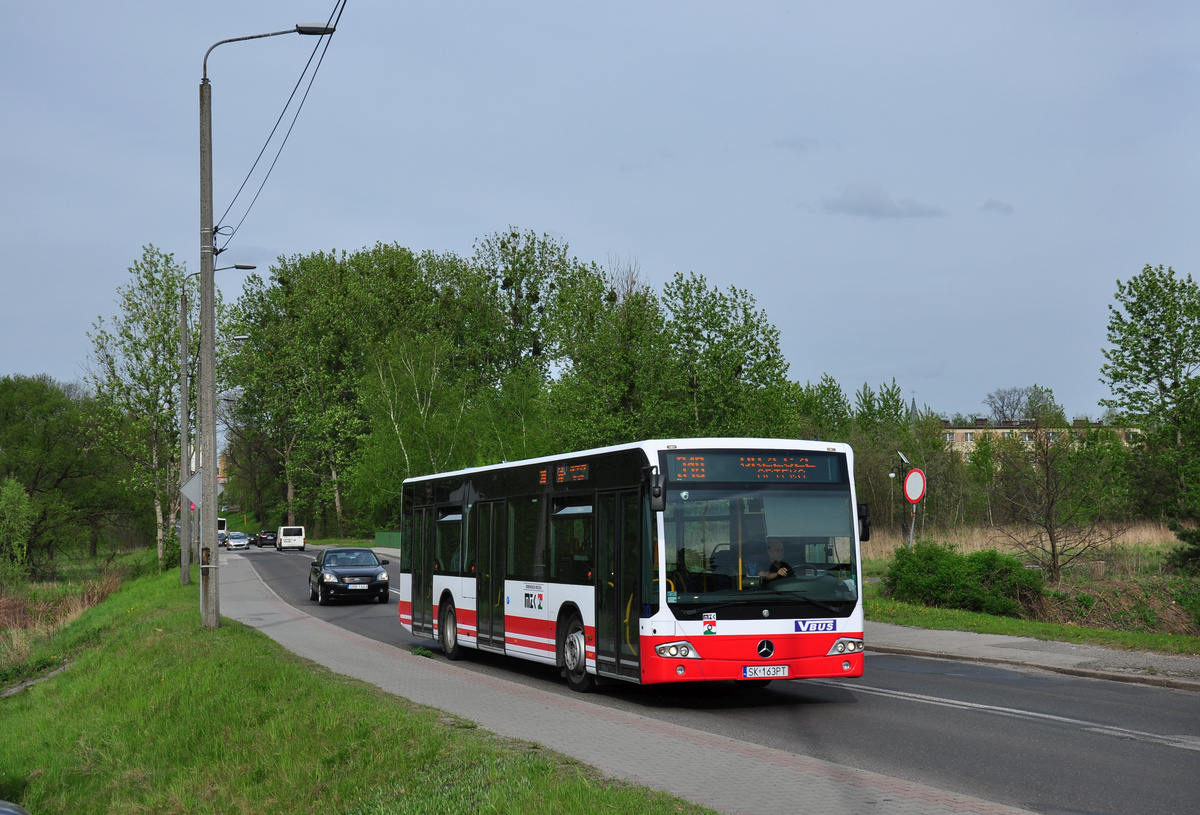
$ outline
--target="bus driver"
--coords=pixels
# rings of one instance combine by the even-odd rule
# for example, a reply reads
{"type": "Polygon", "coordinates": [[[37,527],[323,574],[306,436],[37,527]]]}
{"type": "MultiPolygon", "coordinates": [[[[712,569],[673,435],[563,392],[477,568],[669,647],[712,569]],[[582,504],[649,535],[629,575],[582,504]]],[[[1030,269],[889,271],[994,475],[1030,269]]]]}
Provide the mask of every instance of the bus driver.
{"type": "Polygon", "coordinates": [[[784,554],[784,547],[782,542],[778,540],[769,540],[767,546],[767,555],[770,565],[766,571],[760,571],[759,574],[764,584],[781,577],[787,577],[793,574],[791,566],[783,560],[784,554]]]}

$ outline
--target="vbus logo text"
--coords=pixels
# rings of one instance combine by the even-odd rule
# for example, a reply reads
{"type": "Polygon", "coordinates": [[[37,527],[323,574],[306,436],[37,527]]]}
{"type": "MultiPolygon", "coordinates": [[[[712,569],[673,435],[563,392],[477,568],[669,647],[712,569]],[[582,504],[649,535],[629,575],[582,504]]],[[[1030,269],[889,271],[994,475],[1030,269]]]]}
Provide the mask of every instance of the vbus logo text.
{"type": "Polygon", "coordinates": [[[795,631],[803,633],[811,633],[836,632],[836,620],[795,620],[795,631]]]}

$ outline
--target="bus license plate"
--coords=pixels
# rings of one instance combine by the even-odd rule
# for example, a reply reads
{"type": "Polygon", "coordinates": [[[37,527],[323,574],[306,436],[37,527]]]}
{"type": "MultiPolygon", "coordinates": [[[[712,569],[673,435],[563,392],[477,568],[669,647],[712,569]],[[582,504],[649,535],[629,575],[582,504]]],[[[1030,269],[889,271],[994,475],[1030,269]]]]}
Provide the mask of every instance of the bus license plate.
{"type": "Polygon", "coordinates": [[[784,665],[777,665],[769,666],[743,666],[743,678],[779,678],[788,676],[788,666],[784,665]]]}
{"type": "Polygon", "coordinates": [[[364,590],[370,587],[365,584],[351,584],[346,588],[353,590],[357,589],[364,590]]]}

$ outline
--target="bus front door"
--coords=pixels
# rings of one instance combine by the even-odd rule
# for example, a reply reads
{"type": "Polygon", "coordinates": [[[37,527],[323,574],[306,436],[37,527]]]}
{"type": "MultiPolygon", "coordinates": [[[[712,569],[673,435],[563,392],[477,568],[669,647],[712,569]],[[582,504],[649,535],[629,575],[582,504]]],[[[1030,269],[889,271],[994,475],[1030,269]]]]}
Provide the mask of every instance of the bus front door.
{"type": "Polygon", "coordinates": [[[598,519],[597,540],[596,656],[598,672],[603,675],[638,679],[639,675],[639,645],[641,606],[639,582],[642,549],[639,492],[634,490],[599,494],[597,498],[598,519]]]}

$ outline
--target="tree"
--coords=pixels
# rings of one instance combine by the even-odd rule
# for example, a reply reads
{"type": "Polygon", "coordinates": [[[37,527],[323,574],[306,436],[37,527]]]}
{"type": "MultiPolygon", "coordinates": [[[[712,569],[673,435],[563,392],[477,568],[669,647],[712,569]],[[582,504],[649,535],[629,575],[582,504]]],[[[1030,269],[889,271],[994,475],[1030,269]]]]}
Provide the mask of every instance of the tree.
{"type": "Polygon", "coordinates": [[[546,235],[538,236],[532,231],[522,232],[511,226],[507,232],[494,234],[476,244],[471,265],[489,281],[500,319],[499,333],[483,337],[489,346],[486,358],[497,385],[505,372],[526,369],[531,365],[543,375],[548,369],[546,338],[547,303],[557,286],[555,281],[579,263],[569,253],[568,245],[558,243],[546,235]]]}
{"type": "Polygon", "coordinates": [[[33,519],[33,511],[29,497],[22,485],[13,478],[9,477],[0,481],[0,588],[23,585],[28,574],[27,559],[28,538],[33,519]]]}
{"type": "Polygon", "coordinates": [[[132,501],[136,496],[119,484],[119,460],[99,443],[97,403],[75,385],[62,385],[45,376],[13,376],[0,378],[0,478],[11,477],[21,485],[29,496],[32,514],[29,532],[27,564],[34,578],[48,571],[56,550],[66,548],[74,541],[87,541],[91,554],[95,556],[101,536],[112,527],[141,517],[132,501]]]}
{"type": "Polygon", "coordinates": [[[1172,268],[1146,266],[1128,282],[1117,281],[1116,303],[1109,305],[1108,344],[1103,353],[1106,360],[1101,369],[1101,380],[1111,388],[1113,396],[1101,403],[1121,412],[1125,420],[1144,430],[1146,448],[1170,474],[1173,484],[1172,504],[1177,512],[1195,511],[1200,505],[1200,462],[1191,451],[1200,445],[1200,376],[1200,289],[1190,275],[1179,279],[1172,268]]]}
{"type": "Polygon", "coordinates": [[[1043,414],[1056,409],[1061,412],[1055,402],[1051,390],[1035,385],[1023,387],[1000,388],[985,397],[984,404],[990,409],[993,422],[997,425],[1016,422],[1029,418],[1037,414],[1043,414]]]}
{"type": "Polygon", "coordinates": [[[794,399],[798,436],[807,439],[844,439],[849,432],[853,418],[853,410],[841,387],[833,377],[826,372],[817,384],[807,383],[803,386],[793,385],[796,391],[794,399]]]}
{"type": "MultiPolygon", "coordinates": [[[[898,451],[906,449],[912,454],[912,427],[909,408],[905,404],[901,387],[893,379],[890,384],[881,384],[877,392],[867,382],[855,393],[855,409],[848,440],[855,451],[855,479],[859,500],[867,502],[876,507],[887,507],[886,521],[876,508],[875,518],[891,526],[898,521],[903,529],[907,527],[909,508],[899,489],[899,479],[888,476],[899,462],[898,451]]],[[[914,466],[925,467],[924,462],[914,457],[910,459],[914,466]]]]}
{"type": "Polygon", "coordinates": [[[794,430],[794,423],[756,409],[765,401],[783,402],[788,365],[779,347],[779,332],[748,291],[731,286],[724,292],[710,287],[702,275],[678,273],[664,288],[663,301],[667,314],[666,339],[675,368],[674,384],[676,404],[688,411],[686,423],[674,429],[678,435],[772,435],[794,430]]]}
{"type": "Polygon", "coordinates": [[[641,277],[637,261],[619,263],[611,272],[595,266],[578,264],[557,279],[547,326],[559,374],[550,386],[550,397],[555,417],[554,446],[560,451],[621,443],[662,435],[671,422],[668,391],[673,364],[667,351],[662,302],[641,277]]]}
{"type": "Polygon", "coordinates": [[[1122,478],[1124,447],[1113,431],[1106,428],[1067,429],[1057,422],[1046,423],[1037,415],[1030,430],[996,439],[993,448],[997,467],[994,491],[997,526],[1032,562],[1043,568],[1051,582],[1058,582],[1065,567],[1091,554],[1099,547],[1114,540],[1122,531],[1120,523],[1127,499],[1122,478]]]}
{"type": "Polygon", "coordinates": [[[356,465],[355,483],[365,494],[365,502],[375,518],[384,523],[397,523],[401,485],[405,478],[460,468],[473,462],[473,434],[465,431],[466,421],[471,420],[469,384],[464,382],[452,364],[453,349],[448,339],[435,333],[404,333],[397,333],[388,344],[379,347],[369,358],[360,388],[372,431],[364,438],[356,465]]]}
{"type": "Polygon", "coordinates": [[[133,280],[117,289],[119,313],[108,323],[100,316],[88,336],[94,345],[87,379],[103,409],[100,433],[104,444],[127,462],[126,479],[129,488],[145,492],[153,502],[159,567],[165,568],[165,540],[179,507],[179,395],[176,390],[179,374],[179,298],[186,274],[184,266],[152,245],[146,245],[140,260],[129,268],[133,280]]]}

